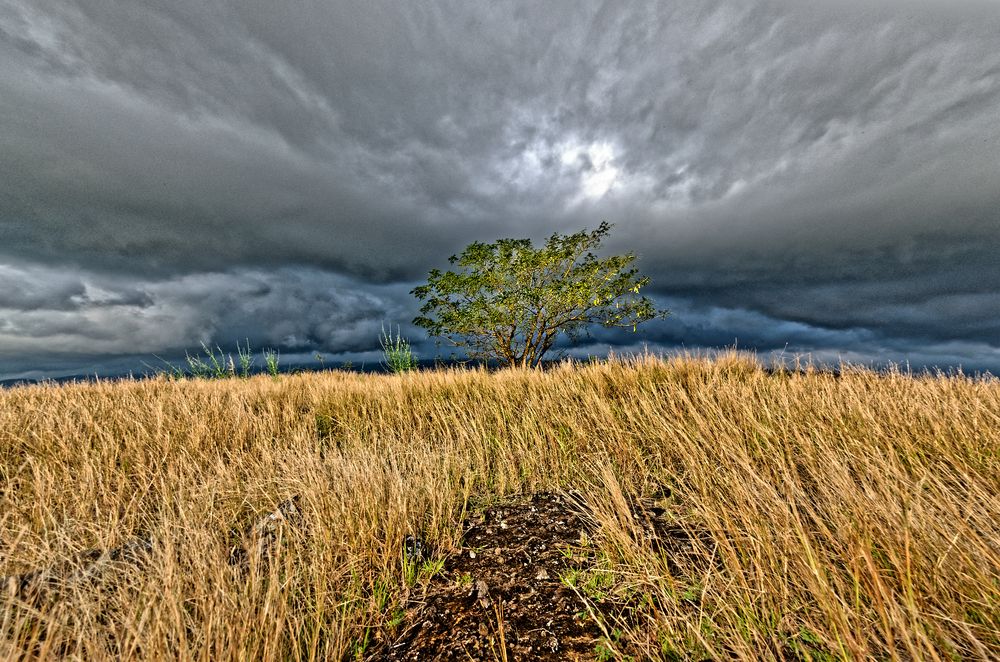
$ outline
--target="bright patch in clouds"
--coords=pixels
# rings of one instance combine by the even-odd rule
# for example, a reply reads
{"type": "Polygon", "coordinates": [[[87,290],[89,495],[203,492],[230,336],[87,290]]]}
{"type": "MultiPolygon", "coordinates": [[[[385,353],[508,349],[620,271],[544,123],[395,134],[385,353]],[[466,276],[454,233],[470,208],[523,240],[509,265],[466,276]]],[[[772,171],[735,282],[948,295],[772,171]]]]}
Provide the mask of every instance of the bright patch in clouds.
{"type": "Polygon", "coordinates": [[[568,187],[567,193],[570,206],[602,198],[614,188],[619,191],[634,183],[635,177],[630,178],[614,163],[618,152],[612,143],[604,141],[585,143],[575,138],[559,140],[539,138],[522,148],[500,168],[508,182],[518,190],[527,191],[539,186],[540,182],[550,181],[554,174],[568,187]],[[551,165],[556,165],[556,172],[552,172],[551,165]]]}
{"type": "Polygon", "coordinates": [[[577,165],[582,167],[580,175],[580,198],[594,199],[602,197],[613,187],[619,176],[619,170],[613,163],[615,154],[612,145],[606,142],[596,142],[586,146],[575,144],[570,144],[563,147],[561,155],[562,163],[566,166],[572,166],[577,165]]]}

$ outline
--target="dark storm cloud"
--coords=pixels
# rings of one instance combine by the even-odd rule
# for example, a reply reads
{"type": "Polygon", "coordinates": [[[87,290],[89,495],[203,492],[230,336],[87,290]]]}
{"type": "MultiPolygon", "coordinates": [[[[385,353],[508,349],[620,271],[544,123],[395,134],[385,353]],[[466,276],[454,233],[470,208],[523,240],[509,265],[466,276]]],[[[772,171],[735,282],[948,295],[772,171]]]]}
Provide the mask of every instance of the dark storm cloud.
{"type": "Polygon", "coordinates": [[[662,346],[730,343],[735,336],[763,349],[906,355],[924,348],[929,355],[999,362],[1000,132],[1000,9],[990,3],[649,2],[637,3],[385,3],[53,2],[12,1],[0,7],[0,263],[0,354],[25,356],[50,351],[114,356],[244,337],[306,349],[363,352],[376,320],[412,318],[408,288],[430,268],[473,239],[544,235],[610,220],[618,223],[609,248],[637,250],[658,294],[680,314],[649,333],[662,346]]]}
{"type": "Polygon", "coordinates": [[[9,291],[28,290],[36,283],[53,283],[46,304],[14,308],[18,302],[0,301],[5,313],[0,320],[0,345],[5,349],[0,375],[38,376],[41,355],[64,365],[113,364],[115,357],[133,357],[129,367],[137,367],[136,356],[154,364],[153,355],[177,362],[188,350],[197,351],[202,343],[234,352],[237,343],[278,349],[284,354],[327,352],[334,354],[369,352],[377,348],[381,326],[401,318],[410,301],[406,289],[399,286],[362,286],[348,278],[310,269],[288,268],[266,271],[240,269],[229,272],[191,274],[163,280],[139,280],[117,276],[75,276],[72,272],[36,267],[28,268],[5,268],[1,273],[9,291]],[[68,297],[56,295],[73,291],[68,297]]]}

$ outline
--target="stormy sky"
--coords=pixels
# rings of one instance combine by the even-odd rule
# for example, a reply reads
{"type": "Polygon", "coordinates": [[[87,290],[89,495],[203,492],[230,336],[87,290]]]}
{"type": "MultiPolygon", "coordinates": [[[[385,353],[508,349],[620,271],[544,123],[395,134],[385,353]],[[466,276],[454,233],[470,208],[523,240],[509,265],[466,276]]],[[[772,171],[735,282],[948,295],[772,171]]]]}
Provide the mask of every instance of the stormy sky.
{"type": "Polygon", "coordinates": [[[675,313],[632,334],[597,330],[581,354],[727,346],[834,361],[881,362],[1000,371],[1000,3],[966,2],[476,2],[113,0],[0,0],[0,379],[120,372],[178,357],[201,343],[271,345],[293,360],[322,352],[328,361],[375,361],[379,327],[400,324],[425,359],[439,350],[409,323],[418,306],[408,291],[468,242],[501,237],[542,237],[613,222],[607,251],[635,250],[657,302],[675,313]]]}

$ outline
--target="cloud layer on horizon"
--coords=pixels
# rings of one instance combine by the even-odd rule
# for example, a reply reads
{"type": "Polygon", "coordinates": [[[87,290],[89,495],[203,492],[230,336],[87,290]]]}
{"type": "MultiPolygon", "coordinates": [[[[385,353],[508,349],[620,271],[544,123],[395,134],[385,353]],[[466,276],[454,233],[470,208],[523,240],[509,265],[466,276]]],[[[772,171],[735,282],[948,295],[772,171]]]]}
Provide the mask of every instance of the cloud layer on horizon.
{"type": "MultiPolygon", "coordinates": [[[[0,376],[24,373],[33,365],[80,365],[246,337],[286,347],[348,354],[372,349],[380,322],[406,323],[416,308],[407,290],[468,241],[569,231],[607,219],[617,223],[608,250],[637,250],[659,300],[679,314],[643,335],[655,347],[710,346],[732,342],[766,351],[787,346],[818,354],[1000,368],[1000,119],[1000,9],[987,3],[886,3],[876,7],[838,3],[549,3],[536,7],[458,3],[329,3],[295,7],[273,3],[135,2],[127,8],[107,0],[55,3],[14,0],[0,10],[0,376]]],[[[633,337],[600,336],[609,346],[631,346],[633,337]]]]}

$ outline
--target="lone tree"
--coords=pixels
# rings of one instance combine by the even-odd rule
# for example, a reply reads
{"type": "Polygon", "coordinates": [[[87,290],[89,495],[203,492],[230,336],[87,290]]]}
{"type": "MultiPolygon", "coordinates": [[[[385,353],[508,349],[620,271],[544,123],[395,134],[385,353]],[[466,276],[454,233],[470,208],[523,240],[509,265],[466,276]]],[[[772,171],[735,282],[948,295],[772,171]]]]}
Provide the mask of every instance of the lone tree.
{"type": "Polygon", "coordinates": [[[472,358],[495,359],[509,366],[536,367],[562,333],[575,340],[591,325],[599,323],[606,327],[635,328],[639,323],[668,315],[668,311],[657,310],[650,299],[638,293],[650,281],[631,266],[637,257],[632,252],[600,259],[592,253],[609,233],[612,226],[605,221],[595,230],[566,235],[552,234],[542,247],[535,248],[529,239],[501,239],[491,243],[474,242],[448,261],[458,268],[454,271],[431,270],[427,283],[410,292],[424,303],[413,323],[465,350],[472,358]]]}

